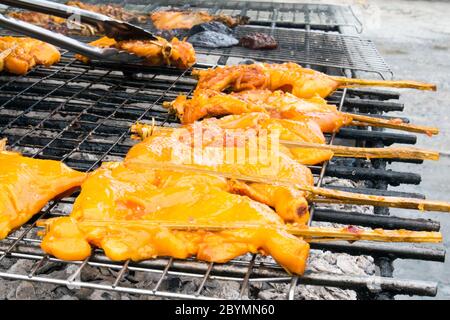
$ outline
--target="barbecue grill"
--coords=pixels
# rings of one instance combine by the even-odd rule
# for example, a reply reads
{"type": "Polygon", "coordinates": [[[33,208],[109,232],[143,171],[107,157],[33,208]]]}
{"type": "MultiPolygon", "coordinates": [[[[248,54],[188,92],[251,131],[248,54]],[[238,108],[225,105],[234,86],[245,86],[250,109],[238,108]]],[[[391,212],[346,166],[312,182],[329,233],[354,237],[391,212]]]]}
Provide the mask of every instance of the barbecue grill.
{"type": "MultiPolygon", "coordinates": [[[[134,122],[155,120],[158,125],[175,126],[178,120],[161,106],[164,101],[170,101],[180,94],[190,94],[197,82],[189,76],[189,71],[180,71],[168,68],[147,68],[99,63],[86,65],[76,61],[71,53],[65,52],[60,63],[49,67],[38,67],[21,77],[0,76],[0,136],[6,136],[11,147],[32,157],[61,160],[73,168],[86,171],[95,169],[104,161],[120,161],[132,145],[129,129],[134,122]]],[[[440,246],[420,246],[366,242],[348,243],[344,242],[312,243],[313,254],[317,250],[372,256],[379,268],[378,276],[332,274],[316,270],[308,270],[303,277],[291,276],[271,260],[254,255],[248,255],[225,264],[163,258],[138,262],[112,262],[98,249],[90,258],[79,262],[62,261],[42,253],[35,223],[38,219],[67,215],[76,195],[51,202],[33,219],[0,243],[0,277],[13,280],[23,280],[61,285],[71,288],[91,288],[133,294],[175,298],[211,299],[220,297],[208,294],[207,283],[216,281],[225,287],[229,284],[238,284],[239,298],[255,298],[254,288],[264,285],[283,285],[286,299],[295,299],[301,285],[324,286],[355,290],[360,298],[391,298],[396,294],[436,296],[437,286],[434,282],[392,278],[392,259],[418,259],[432,261],[444,261],[446,251],[440,246]],[[83,275],[90,267],[96,267],[109,275],[108,280],[96,281],[83,275]],[[13,270],[6,268],[19,260],[30,260],[29,270],[13,270]],[[54,268],[67,270],[61,277],[48,276],[45,271],[54,268]],[[141,277],[150,276],[152,284],[142,287],[137,280],[141,277]],[[177,281],[191,281],[192,285],[177,291],[177,281]]],[[[234,1],[220,4],[210,1],[197,1],[195,8],[207,8],[215,12],[232,8],[248,15],[258,9],[252,25],[243,27],[238,32],[259,30],[268,24],[283,46],[293,51],[305,45],[298,45],[309,38],[310,50],[304,50],[295,60],[316,69],[339,75],[353,75],[359,70],[379,74],[390,70],[371,43],[353,36],[309,30],[331,25],[334,31],[349,21],[357,21],[347,7],[263,3],[259,5],[234,1]],[[310,23],[307,13],[316,13],[319,18],[326,12],[329,23],[310,23]],[[329,39],[343,41],[345,50],[336,51],[335,42],[329,39]],[[370,56],[381,64],[375,65],[365,59],[370,56]],[[315,55],[318,49],[333,55],[315,55]],[[288,19],[288,11],[295,15],[288,19]],[[355,59],[356,51],[361,55],[355,59]]],[[[334,186],[340,190],[379,195],[424,198],[421,194],[399,192],[387,190],[389,185],[408,184],[420,184],[420,174],[389,170],[385,159],[367,160],[345,158],[310,167],[315,175],[316,186],[320,186],[333,177],[354,181],[356,187],[334,186]]],[[[359,225],[366,227],[399,228],[427,231],[439,231],[439,222],[433,220],[390,217],[387,209],[375,208],[373,214],[358,213],[347,207],[343,209],[337,206],[325,208],[314,203],[311,207],[311,223],[324,222],[359,225]]],[[[403,110],[403,105],[397,101],[399,94],[391,91],[380,91],[343,89],[329,97],[329,101],[338,104],[340,110],[371,114],[386,117],[385,112],[403,110]]],[[[339,143],[371,147],[387,146],[394,143],[413,144],[417,141],[414,135],[376,129],[345,128],[327,137],[330,144],[339,143]]],[[[198,68],[210,67],[211,55],[218,58],[215,64],[240,59],[243,55],[236,48],[229,51],[200,51],[198,68]]],[[[268,57],[256,54],[250,58],[261,60],[280,61],[292,58],[275,51],[268,57]]],[[[170,5],[176,6],[179,1],[162,1],[146,6],[147,10],[157,10],[170,5]]],[[[139,4],[137,0],[121,3],[132,9],[139,4]]]]}

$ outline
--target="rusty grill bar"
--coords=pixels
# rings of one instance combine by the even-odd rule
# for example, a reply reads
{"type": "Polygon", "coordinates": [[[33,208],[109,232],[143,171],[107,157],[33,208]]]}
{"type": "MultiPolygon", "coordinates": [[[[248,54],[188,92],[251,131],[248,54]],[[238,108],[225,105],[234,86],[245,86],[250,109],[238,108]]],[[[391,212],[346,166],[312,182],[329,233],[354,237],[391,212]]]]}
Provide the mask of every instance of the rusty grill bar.
{"type": "MultiPolygon", "coordinates": [[[[145,68],[133,66],[116,66],[103,63],[85,65],[74,60],[71,54],[65,53],[60,63],[49,68],[39,67],[22,77],[0,76],[0,136],[8,138],[10,146],[32,157],[61,160],[72,167],[81,170],[93,170],[104,161],[120,161],[134,143],[129,137],[129,128],[133,122],[155,119],[158,125],[173,126],[178,121],[162,107],[162,102],[171,100],[180,94],[190,94],[197,82],[189,76],[189,70],[184,72],[165,68],[145,68]]],[[[183,261],[170,258],[160,258],[137,263],[129,261],[122,263],[110,261],[101,250],[95,250],[92,256],[84,261],[73,262],[61,261],[42,252],[35,222],[39,219],[69,214],[75,195],[48,204],[38,215],[0,243],[0,263],[10,260],[25,259],[34,262],[27,272],[13,272],[0,268],[0,277],[4,278],[57,284],[74,288],[90,288],[163,297],[204,299],[217,298],[208,294],[205,285],[209,280],[240,282],[240,298],[250,297],[249,285],[262,282],[286,284],[286,299],[294,299],[298,284],[303,284],[354,289],[362,296],[377,297],[380,293],[434,296],[438,290],[435,282],[395,279],[383,271],[377,276],[338,275],[308,270],[303,277],[291,277],[282,268],[255,255],[248,255],[225,264],[207,263],[190,259],[183,261]],[[114,281],[101,282],[84,279],[83,269],[94,266],[115,275],[114,281]],[[195,282],[195,287],[189,292],[170,291],[164,284],[175,279],[188,279],[195,282]],[[127,284],[123,280],[140,273],[153,274],[156,280],[145,288],[127,284]],[[71,268],[70,276],[61,278],[48,277],[39,270],[50,265],[71,268]]],[[[338,159],[321,166],[311,166],[318,186],[326,176],[364,182],[364,188],[333,187],[341,190],[380,195],[424,198],[422,194],[399,192],[386,189],[388,185],[421,183],[419,174],[387,170],[385,160],[338,159]]],[[[444,261],[445,251],[440,245],[416,246],[408,244],[384,244],[360,241],[352,244],[344,242],[312,243],[312,249],[372,256],[381,264],[397,258],[444,261]]],[[[440,229],[439,222],[427,219],[411,219],[311,207],[313,220],[372,227],[435,231],[440,229]]],[[[382,116],[384,112],[403,110],[403,105],[397,101],[399,94],[388,91],[374,91],[350,89],[334,93],[328,100],[339,105],[342,110],[382,116]]],[[[363,146],[387,146],[394,143],[413,144],[417,141],[415,135],[357,128],[342,128],[339,133],[327,137],[330,143],[350,143],[363,146]]],[[[350,72],[348,64],[337,61],[327,64],[318,60],[307,60],[311,67],[337,75],[350,72]]],[[[208,9],[215,13],[227,8],[228,2],[208,9]]],[[[140,2],[136,0],[119,2],[133,9],[140,2]]],[[[159,9],[160,1],[146,7],[149,11],[159,9]]],[[[236,56],[221,52],[221,62],[236,56]]],[[[240,2],[233,7],[245,14],[250,8],[241,8],[240,2]]],[[[344,54],[348,55],[355,47],[353,43],[344,54]]],[[[310,59],[314,52],[308,51],[304,59],[310,59]]],[[[272,2],[267,10],[278,11],[272,2]]],[[[209,58],[210,51],[199,56],[209,58]]],[[[297,35],[305,31],[291,30],[297,35]]],[[[204,63],[196,67],[211,66],[204,63]]]]}

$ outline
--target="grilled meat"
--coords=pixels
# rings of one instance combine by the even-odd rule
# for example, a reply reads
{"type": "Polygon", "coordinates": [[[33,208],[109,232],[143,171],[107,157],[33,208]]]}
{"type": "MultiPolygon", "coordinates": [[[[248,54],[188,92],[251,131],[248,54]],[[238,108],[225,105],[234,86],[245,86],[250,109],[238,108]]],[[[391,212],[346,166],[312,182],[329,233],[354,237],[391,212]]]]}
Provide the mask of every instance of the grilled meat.
{"type": "Polygon", "coordinates": [[[348,114],[341,113],[337,110],[336,106],[328,104],[325,100],[319,97],[315,97],[310,99],[301,99],[291,94],[280,91],[260,90],[249,90],[228,94],[226,94],[212,90],[196,90],[192,99],[187,99],[186,96],[180,95],[172,102],[163,104],[167,107],[175,110],[182,123],[187,124],[206,117],[222,116],[233,114],[239,114],[251,112],[265,112],[274,118],[297,120],[301,120],[306,117],[311,119],[318,123],[322,132],[330,133],[338,131],[341,127],[349,124],[353,120],[348,114]]]}
{"type": "MultiPolygon", "coordinates": [[[[87,24],[77,23],[71,19],[70,24],[66,19],[42,13],[25,11],[13,11],[8,13],[9,16],[50,30],[55,32],[72,35],[80,35],[87,36],[100,35],[104,34],[104,30],[99,27],[92,26],[87,24]]],[[[67,1],[67,5],[102,14],[122,21],[126,21],[132,23],[143,23],[148,19],[146,15],[142,15],[130,12],[117,5],[98,5],[86,4],[79,1],[67,1]]]]}
{"type": "MultiPolygon", "coordinates": [[[[185,69],[190,67],[196,62],[195,51],[191,44],[187,42],[178,40],[177,38],[172,39],[170,42],[162,38],[158,38],[158,40],[129,40],[116,42],[115,40],[107,37],[103,37],[90,43],[91,45],[104,48],[111,47],[127,51],[141,57],[145,57],[146,65],[155,66],[172,66],[181,69],[185,69]]],[[[88,62],[88,58],[78,55],[76,57],[84,62],[88,62]]]]}
{"type": "Polygon", "coordinates": [[[80,1],[68,1],[65,5],[71,6],[90,11],[102,14],[118,20],[133,23],[145,23],[148,19],[146,15],[140,14],[136,12],[132,12],[125,10],[122,6],[113,4],[106,4],[96,5],[92,4],[84,3],[80,1]]]}
{"type": "Polygon", "coordinates": [[[303,274],[310,247],[306,242],[287,233],[282,220],[268,207],[245,197],[227,192],[227,182],[221,178],[207,175],[158,171],[126,164],[105,164],[83,183],[81,194],[77,199],[70,217],[52,219],[46,222],[47,232],[42,242],[42,247],[44,251],[64,260],[79,260],[87,258],[91,253],[91,244],[102,248],[109,258],[116,261],[132,260],[136,261],[163,256],[185,259],[193,255],[202,260],[223,263],[248,252],[260,252],[271,255],[278,263],[291,272],[298,274],[303,274]],[[222,225],[256,225],[261,227],[249,229],[232,229],[218,232],[173,230],[163,225],[166,223],[172,223],[222,225]]]}
{"type": "Polygon", "coordinates": [[[0,71],[4,70],[14,74],[22,75],[25,74],[36,65],[42,65],[49,66],[60,61],[60,52],[54,46],[35,39],[6,36],[4,37],[0,37],[0,71]]]}
{"type": "Polygon", "coordinates": [[[355,79],[329,76],[323,73],[310,69],[301,67],[300,65],[293,63],[284,63],[280,64],[262,64],[240,65],[220,67],[204,70],[194,70],[192,74],[199,78],[197,90],[204,89],[210,89],[218,91],[223,91],[227,89],[234,91],[240,91],[252,89],[267,89],[272,91],[279,90],[291,93],[300,98],[311,98],[317,96],[324,98],[339,88],[363,86],[378,86],[408,88],[413,88],[423,90],[436,90],[436,86],[432,84],[421,83],[412,81],[387,81],[355,79]]]}
{"type": "Polygon", "coordinates": [[[169,11],[161,11],[155,12],[150,15],[152,21],[155,27],[162,30],[181,29],[190,29],[196,25],[213,21],[217,21],[222,23],[229,27],[234,27],[238,25],[248,23],[249,18],[240,16],[233,17],[225,15],[212,15],[207,12],[203,11],[175,10],[169,11]]]}
{"type": "Polygon", "coordinates": [[[278,45],[275,38],[272,36],[264,33],[254,32],[243,36],[239,41],[239,45],[246,48],[258,50],[265,49],[275,49],[279,46],[278,45]]]}
{"type": "MultiPolygon", "coordinates": [[[[195,144],[195,137],[191,131],[184,129],[165,131],[157,131],[140,143],[131,148],[126,157],[125,163],[142,163],[151,165],[152,162],[165,163],[188,163],[197,168],[201,168],[234,174],[240,174],[264,177],[271,179],[276,178],[289,181],[303,185],[313,185],[313,177],[310,170],[293,159],[289,151],[282,148],[277,149],[278,145],[271,148],[270,142],[257,140],[256,145],[248,144],[242,144],[242,140],[232,140],[231,146],[228,141],[224,149],[221,132],[223,129],[212,124],[203,127],[207,131],[202,133],[203,138],[199,146],[195,144]],[[267,153],[267,157],[260,157],[263,152],[267,153]]],[[[261,183],[244,183],[233,180],[230,184],[230,191],[236,193],[248,196],[253,199],[273,207],[278,214],[287,222],[295,222],[303,224],[309,219],[308,206],[304,193],[293,188],[285,186],[273,186],[261,183]]],[[[242,121],[242,125],[248,121],[242,121]]]]}
{"type": "Polygon", "coordinates": [[[76,187],[80,186],[82,182],[86,177],[85,173],[78,172],[69,168],[60,162],[51,160],[42,160],[25,157],[17,153],[4,151],[5,141],[0,142],[0,239],[5,238],[10,231],[20,226],[29,220],[32,216],[36,214],[52,199],[76,187]]]}

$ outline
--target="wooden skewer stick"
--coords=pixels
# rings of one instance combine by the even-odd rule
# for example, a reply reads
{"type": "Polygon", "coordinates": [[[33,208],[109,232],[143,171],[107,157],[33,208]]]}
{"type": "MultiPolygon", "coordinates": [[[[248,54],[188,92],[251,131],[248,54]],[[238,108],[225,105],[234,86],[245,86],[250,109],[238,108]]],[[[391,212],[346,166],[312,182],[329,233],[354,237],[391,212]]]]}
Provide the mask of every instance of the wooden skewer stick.
{"type": "MultiPolygon", "coordinates": [[[[295,226],[285,225],[276,226],[264,224],[246,223],[242,224],[238,223],[214,224],[206,223],[172,222],[174,221],[156,220],[84,220],[75,222],[82,227],[107,227],[116,225],[123,227],[162,227],[179,230],[188,231],[193,231],[202,230],[214,232],[226,231],[232,229],[279,229],[284,230],[293,235],[307,239],[311,241],[334,241],[338,240],[353,241],[361,240],[385,242],[395,242],[438,243],[442,242],[442,234],[438,232],[412,231],[408,230],[387,230],[379,229],[369,230],[351,226],[342,228],[322,227],[295,226]]],[[[37,224],[41,226],[47,226],[46,221],[41,221],[37,224]]]]}
{"type": "Polygon", "coordinates": [[[336,76],[331,76],[331,78],[339,83],[339,88],[352,87],[377,86],[385,87],[402,88],[410,88],[414,89],[423,90],[436,91],[436,84],[425,83],[414,81],[410,81],[400,80],[396,81],[382,80],[360,79],[340,77],[336,76]]]}
{"type": "Polygon", "coordinates": [[[405,123],[400,119],[385,119],[374,117],[349,113],[343,113],[350,116],[353,120],[350,125],[361,126],[372,126],[388,128],[417,133],[423,133],[429,135],[435,135],[439,133],[439,129],[434,127],[422,126],[406,123],[405,123]]]}
{"type": "Polygon", "coordinates": [[[332,151],[336,157],[372,158],[384,158],[407,159],[430,160],[439,160],[439,153],[434,151],[415,148],[411,147],[405,148],[367,148],[353,147],[330,145],[305,142],[293,142],[285,140],[279,141],[284,145],[290,147],[294,147],[309,148],[332,151]]]}
{"type": "MultiPolygon", "coordinates": [[[[295,147],[308,148],[332,151],[336,157],[374,158],[416,159],[419,160],[439,160],[439,153],[434,151],[415,148],[411,147],[405,148],[365,148],[341,146],[330,145],[306,142],[282,140],[279,142],[288,147],[295,147]]],[[[138,135],[142,139],[152,135],[155,130],[166,131],[170,132],[174,128],[157,127],[157,126],[141,124],[133,124],[131,130],[132,132],[138,135]]]]}
{"type": "Polygon", "coordinates": [[[397,197],[389,197],[369,195],[341,191],[305,185],[301,185],[289,180],[282,180],[276,177],[268,176],[265,177],[244,175],[239,173],[233,173],[217,171],[187,165],[164,162],[144,162],[136,160],[130,160],[124,164],[131,166],[142,166],[148,168],[165,171],[188,172],[210,175],[220,176],[225,178],[273,185],[280,185],[295,188],[310,193],[312,196],[310,200],[314,202],[323,202],[323,198],[329,199],[334,199],[333,203],[341,203],[363,205],[369,205],[387,207],[391,207],[420,210],[421,211],[429,211],[450,212],[450,203],[439,201],[434,201],[418,199],[397,197]]]}
{"type": "Polygon", "coordinates": [[[6,148],[7,139],[5,137],[4,139],[0,139],[0,152],[5,150],[6,148]]]}

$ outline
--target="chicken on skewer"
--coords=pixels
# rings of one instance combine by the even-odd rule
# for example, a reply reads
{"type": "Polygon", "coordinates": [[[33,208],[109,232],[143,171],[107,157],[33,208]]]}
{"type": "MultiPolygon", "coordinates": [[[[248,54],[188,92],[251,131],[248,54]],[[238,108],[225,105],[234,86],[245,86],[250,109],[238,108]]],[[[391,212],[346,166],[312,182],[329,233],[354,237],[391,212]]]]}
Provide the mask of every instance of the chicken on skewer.
{"type": "Polygon", "coordinates": [[[221,14],[217,15],[212,15],[207,12],[203,11],[174,10],[173,10],[168,11],[158,11],[151,14],[150,16],[153,23],[156,28],[162,30],[185,29],[190,29],[196,25],[213,21],[221,22],[231,28],[241,24],[245,24],[248,23],[249,18],[240,16],[233,17],[221,14]]]}
{"type": "Polygon", "coordinates": [[[82,260],[91,254],[91,244],[102,248],[110,259],[120,261],[130,259],[137,261],[162,256],[169,256],[182,259],[194,256],[201,260],[221,263],[249,252],[255,253],[262,252],[270,255],[281,265],[292,273],[303,274],[310,246],[303,240],[288,233],[282,220],[269,207],[245,197],[227,192],[228,186],[225,179],[199,174],[180,174],[135,167],[131,164],[103,164],[102,168],[93,173],[82,185],[82,192],[75,202],[73,211],[69,217],[57,218],[46,221],[47,232],[42,242],[43,251],[65,260],[82,260]],[[185,231],[168,229],[161,221],[168,223],[206,223],[218,225],[232,223],[258,225],[258,228],[230,229],[217,232],[210,232],[202,230],[185,231]],[[98,221],[107,223],[99,226],[98,221]],[[158,224],[145,224],[153,221],[158,224]]]}
{"type": "Polygon", "coordinates": [[[4,37],[0,37],[0,71],[3,70],[14,74],[21,75],[25,74],[35,66],[40,65],[49,66],[60,61],[60,53],[56,47],[36,39],[28,38],[6,36],[4,37]]]}
{"type": "Polygon", "coordinates": [[[255,89],[268,89],[272,91],[279,90],[291,93],[300,98],[311,98],[318,96],[325,98],[338,88],[372,86],[378,86],[404,88],[411,88],[423,90],[437,90],[434,84],[421,83],[413,81],[388,81],[355,79],[332,76],[310,69],[301,67],[300,65],[294,63],[272,64],[263,64],[239,65],[220,67],[204,70],[195,69],[191,74],[199,78],[196,90],[209,89],[220,91],[228,89],[232,91],[239,91],[255,89]]]}
{"type": "MultiPolygon", "coordinates": [[[[72,19],[70,22],[66,19],[42,13],[29,11],[10,11],[7,16],[20,20],[45,28],[52,31],[64,34],[71,34],[87,36],[102,35],[104,31],[101,26],[93,26],[81,23],[77,23],[72,19]]],[[[66,5],[102,14],[118,20],[133,23],[144,23],[148,18],[146,15],[130,12],[117,5],[96,5],[83,3],[79,1],[68,1],[66,5]]]]}
{"type": "MultiPolygon", "coordinates": [[[[192,133],[184,129],[168,131],[157,131],[130,149],[125,159],[125,163],[190,163],[195,167],[227,172],[231,174],[244,174],[273,177],[273,175],[303,184],[312,186],[314,182],[312,174],[308,168],[291,158],[291,153],[284,148],[277,149],[278,145],[267,143],[267,138],[256,138],[249,141],[237,140],[231,140],[231,144],[224,146],[223,140],[215,139],[223,130],[215,126],[209,126],[201,133],[205,137],[211,137],[211,139],[206,138],[198,143],[192,133]]],[[[302,224],[309,220],[308,205],[303,192],[298,191],[291,187],[270,185],[262,183],[243,183],[237,180],[230,179],[228,187],[230,192],[249,196],[251,198],[274,208],[278,215],[286,222],[296,222],[302,224]]]]}
{"type": "MultiPolygon", "coordinates": [[[[327,202],[353,204],[363,204],[376,206],[402,208],[424,211],[450,212],[450,203],[440,201],[395,197],[376,196],[332,190],[325,188],[313,187],[310,178],[311,172],[302,166],[295,168],[296,161],[291,162],[286,159],[293,155],[283,147],[271,149],[273,157],[284,160],[277,163],[275,168],[266,164],[262,165],[250,157],[245,163],[231,164],[224,161],[217,165],[217,159],[223,160],[223,153],[220,158],[214,157],[215,162],[209,162],[210,158],[202,157],[201,153],[195,152],[195,148],[204,148],[203,144],[195,145],[195,137],[193,143],[190,131],[177,129],[178,130],[150,130],[151,136],[132,148],[125,159],[136,165],[155,169],[200,173],[211,175],[216,175],[230,179],[230,183],[232,192],[239,192],[275,208],[278,214],[283,217],[285,221],[304,222],[303,211],[300,217],[296,217],[294,210],[284,210],[287,203],[291,204],[291,193],[295,190],[304,192],[300,195],[314,202],[327,202]],[[267,190],[273,190],[268,195],[274,195],[273,191],[288,192],[289,197],[285,197],[286,193],[267,198],[267,190]],[[150,139],[156,136],[170,137],[170,140],[161,141],[150,139]],[[176,146],[187,146],[190,151],[185,153],[179,151],[184,149],[176,146]],[[254,191],[263,191],[266,185],[265,193],[257,193],[254,191]],[[301,183],[295,183],[296,180],[305,182],[301,183]],[[303,171],[299,173],[299,168],[303,171]]],[[[209,143],[218,142],[214,147],[223,146],[223,137],[215,132],[207,134],[208,137],[216,135],[215,139],[210,140],[206,139],[209,143]]],[[[233,155],[241,153],[239,149],[243,150],[242,143],[234,146],[233,155]]],[[[255,151],[246,150],[245,154],[256,155],[255,151]]],[[[245,144],[251,146],[256,149],[259,144],[245,144]]],[[[147,131],[145,130],[137,130],[138,135],[147,131]]],[[[265,148],[270,148],[270,142],[265,148]]]]}
{"type": "Polygon", "coordinates": [[[0,239],[5,238],[9,232],[27,222],[32,216],[36,214],[52,199],[81,185],[82,181],[86,178],[86,174],[70,169],[61,162],[50,160],[43,160],[28,158],[23,156],[18,153],[5,151],[6,140],[0,141],[0,239]]]}
{"type": "MultiPolygon", "coordinates": [[[[289,120],[272,118],[266,113],[254,113],[226,116],[219,119],[215,118],[209,118],[202,121],[182,126],[193,135],[207,129],[214,134],[202,138],[204,144],[207,139],[213,139],[219,145],[237,137],[243,140],[259,135],[274,135],[279,139],[275,142],[283,145],[293,159],[304,165],[315,165],[331,159],[333,156],[340,157],[371,158],[395,158],[427,160],[439,160],[439,153],[433,151],[414,148],[364,148],[328,145],[316,122],[308,118],[289,120]]],[[[131,131],[140,139],[148,137],[158,130],[169,132],[174,129],[139,123],[132,126],[131,131]]]]}
{"type": "Polygon", "coordinates": [[[227,94],[209,89],[196,90],[192,100],[181,94],[173,102],[163,102],[165,107],[175,111],[182,124],[188,124],[206,117],[212,117],[253,112],[265,112],[274,118],[301,120],[307,117],[318,123],[322,132],[327,133],[337,132],[342,126],[353,125],[359,126],[364,125],[377,126],[427,134],[436,134],[440,131],[436,128],[408,124],[399,119],[388,120],[338,111],[336,106],[328,104],[324,99],[317,96],[310,99],[303,99],[282,91],[258,90],[248,90],[227,94]]]}
{"type": "Polygon", "coordinates": [[[442,242],[442,234],[435,232],[416,232],[404,230],[363,230],[353,227],[339,229],[287,226],[269,207],[243,196],[229,193],[226,179],[211,175],[184,172],[180,173],[137,166],[132,163],[105,163],[83,183],[80,196],[76,199],[73,210],[69,217],[62,217],[37,222],[46,228],[41,246],[44,251],[62,260],[83,260],[91,255],[91,245],[102,248],[109,258],[116,261],[132,260],[137,261],[163,256],[185,259],[192,256],[205,261],[223,263],[247,253],[259,253],[270,255],[288,272],[300,275],[304,273],[309,252],[309,244],[300,237],[304,234],[309,241],[320,240],[356,240],[430,242],[442,242]]]}
{"type": "MultiPolygon", "coordinates": [[[[172,66],[181,69],[186,69],[192,66],[196,60],[195,51],[191,44],[185,41],[181,41],[174,37],[170,42],[162,38],[158,37],[158,41],[148,40],[129,40],[116,42],[118,41],[107,37],[103,37],[90,43],[91,45],[103,48],[113,47],[122,50],[132,53],[140,57],[145,57],[146,65],[153,66],[172,66]]],[[[76,58],[86,63],[90,60],[80,55],[77,55],[76,58]]]]}

